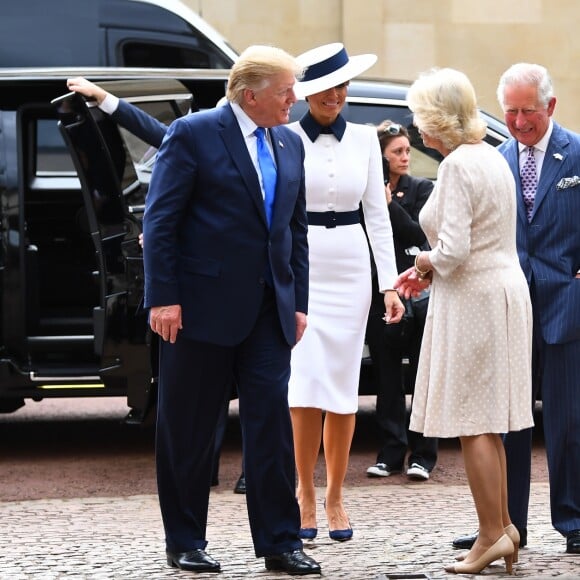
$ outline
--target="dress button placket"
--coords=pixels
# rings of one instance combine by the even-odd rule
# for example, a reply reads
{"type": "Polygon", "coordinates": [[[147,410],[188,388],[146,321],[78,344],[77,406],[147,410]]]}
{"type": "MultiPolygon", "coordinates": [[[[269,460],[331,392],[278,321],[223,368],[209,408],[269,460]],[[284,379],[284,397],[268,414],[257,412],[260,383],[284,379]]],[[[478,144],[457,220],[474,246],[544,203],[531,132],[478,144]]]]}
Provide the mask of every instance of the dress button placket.
{"type": "Polygon", "coordinates": [[[329,182],[327,198],[327,206],[329,210],[335,210],[337,202],[336,166],[335,150],[330,144],[330,138],[328,146],[329,148],[327,162],[329,182]]]}

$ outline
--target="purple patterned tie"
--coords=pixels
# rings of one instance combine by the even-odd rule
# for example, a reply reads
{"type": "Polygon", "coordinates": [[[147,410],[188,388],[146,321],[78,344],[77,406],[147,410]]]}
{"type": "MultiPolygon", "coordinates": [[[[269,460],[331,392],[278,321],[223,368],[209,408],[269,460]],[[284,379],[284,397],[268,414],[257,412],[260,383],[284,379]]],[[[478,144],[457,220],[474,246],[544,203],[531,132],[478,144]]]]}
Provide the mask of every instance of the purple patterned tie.
{"type": "Polygon", "coordinates": [[[537,186],[537,179],[536,164],[533,147],[528,147],[526,160],[521,170],[521,176],[522,192],[528,221],[531,221],[537,186]]]}

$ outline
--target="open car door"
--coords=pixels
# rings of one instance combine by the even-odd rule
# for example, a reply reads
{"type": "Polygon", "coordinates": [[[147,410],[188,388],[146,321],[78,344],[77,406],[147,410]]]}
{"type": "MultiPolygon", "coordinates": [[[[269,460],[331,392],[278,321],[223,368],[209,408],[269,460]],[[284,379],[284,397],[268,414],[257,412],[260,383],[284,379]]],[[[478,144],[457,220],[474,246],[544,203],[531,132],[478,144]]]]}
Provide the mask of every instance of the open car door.
{"type": "MultiPolygon", "coordinates": [[[[100,302],[93,311],[95,353],[100,358],[100,376],[105,384],[118,380],[126,384],[128,406],[132,408],[128,418],[131,422],[142,422],[156,399],[156,373],[150,361],[156,359],[156,353],[147,354],[150,337],[146,313],[142,308],[143,284],[143,260],[138,238],[142,230],[141,219],[154,154],[149,146],[137,140],[129,147],[131,136],[123,132],[110,117],[80,95],[72,93],[55,100],[58,109],[59,127],[70,150],[81,185],[88,226],[94,247],[97,267],[94,276],[99,289],[100,302]]],[[[183,102],[189,103],[190,96],[180,83],[170,81],[175,85],[171,91],[161,90],[164,95],[171,93],[171,98],[153,95],[148,82],[145,100],[159,105],[163,101],[170,116],[169,121],[184,111],[183,102]]],[[[107,83],[107,90],[126,97],[129,90],[125,84],[107,83]]],[[[142,95],[144,82],[132,84],[142,95]]],[[[169,81],[163,80],[165,88],[169,81]]]]}

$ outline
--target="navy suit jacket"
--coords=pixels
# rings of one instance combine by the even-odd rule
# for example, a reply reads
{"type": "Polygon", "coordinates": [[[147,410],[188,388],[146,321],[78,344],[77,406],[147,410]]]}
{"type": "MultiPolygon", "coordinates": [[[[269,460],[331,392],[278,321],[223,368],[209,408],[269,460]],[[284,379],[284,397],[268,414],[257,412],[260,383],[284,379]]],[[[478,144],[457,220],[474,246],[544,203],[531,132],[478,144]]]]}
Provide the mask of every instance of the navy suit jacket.
{"type": "Polygon", "coordinates": [[[270,129],[278,176],[272,223],[268,228],[259,180],[237,121],[230,105],[225,106],[188,115],[172,123],[160,147],[148,191],[144,222],[145,307],[180,304],[182,308],[183,336],[190,339],[227,346],[239,344],[254,327],[262,302],[265,273],[271,272],[282,330],[289,345],[294,345],[296,338],[295,311],[307,313],[308,291],[308,255],[304,171],[304,150],[300,138],[284,126],[270,129]]]}
{"type": "Polygon", "coordinates": [[[574,278],[580,266],[580,184],[558,190],[557,186],[562,178],[580,176],[580,136],[554,123],[553,130],[545,155],[537,190],[531,223],[527,221],[519,175],[519,153],[517,141],[511,138],[498,148],[507,160],[516,179],[517,193],[517,245],[520,262],[529,284],[534,287],[534,313],[539,322],[543,338],[550,345],[580,340],[580,279],[574,278]]]}
{"type": "Polygon", "coordinates": [[[158,149],[168,129],[166,125],[146,113],[139,108],[121,99],[120,98],[117,110],[110,115],[112,119],[145,142],[158,149]]]}

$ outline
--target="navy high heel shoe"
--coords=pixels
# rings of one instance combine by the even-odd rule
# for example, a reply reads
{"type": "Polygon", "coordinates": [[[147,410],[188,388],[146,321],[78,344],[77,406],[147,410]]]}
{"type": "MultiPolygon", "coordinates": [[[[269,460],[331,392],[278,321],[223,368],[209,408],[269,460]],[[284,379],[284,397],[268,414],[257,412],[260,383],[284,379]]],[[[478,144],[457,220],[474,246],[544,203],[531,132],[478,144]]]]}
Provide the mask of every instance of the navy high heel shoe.
{"type": "MultiPolygon", "coordinates": [[[[353,531],[349,521],[349,528],[345,529],[333,530],[329,530],[329,536],[331,540],[342,542],[350,540],[353,535],[353,531]]],[[[326,501],[325,499],[323,505],[326,511],[326,501]]]]}
{"type": "Polygon", "coordinates": [[[330,539],[341,542],[350,540],[353,535],[353,531],[351,527],[346,529],[336,530],[329,530],[329,535],[330,539]]]}
{"type": "Polygon", "coordinates": [[[316,538],[318,532],[318,528],[300,528],[298,535],[299,538],[305,540],[311,540],[316,538]]]}

